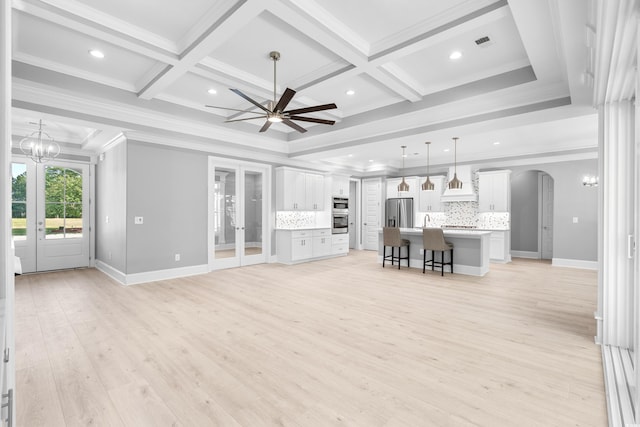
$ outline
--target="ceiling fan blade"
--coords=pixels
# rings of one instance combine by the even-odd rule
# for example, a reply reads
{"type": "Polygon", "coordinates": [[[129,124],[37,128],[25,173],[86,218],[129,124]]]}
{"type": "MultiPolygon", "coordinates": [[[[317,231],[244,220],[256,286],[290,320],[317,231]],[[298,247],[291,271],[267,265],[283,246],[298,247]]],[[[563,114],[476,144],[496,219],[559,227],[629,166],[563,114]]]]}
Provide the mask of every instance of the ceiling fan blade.
{"type": "Polygon", "coordinates": [[[255,110],[243,110],[231,108],[217,106],[209,105],[205,105],[205,107],[220,109],[228,110],[233,111],[251,113],[255,113],[255,110]]]}
{"type": "Polygon", "coordinates": [[[283,119],[282,123],[298,131],[299,132],[304,133],[308,131],[305,129],[293,122],[288,119],[283,119]]]}
{"type": "Polygon", "coordinates": [[[271,111],[266,108],[262,105],[249,97],[243,93],[238,89],[232,89],[234,88],[230,89],[230,90],[245,99],[261,109],[266,112],[270,113],[271,111]]]}
{"type": "Polygon", "coordinates": [[[282,112],[291,115],[301,114],[311,112],[321,111],[333,109],[336,109],[337,107],[335,103],[320,105],[315,106],[296,109],[282,112]]]}
{"type": "Polygon", "coordinates": [[[278,102],[274,108],[274,111],[278,111],[282,112],[284,110],[291,100],[296,93],[297,92],[287,87],[285,91],[278,102]]]}
{"type": "Polygon", "coordinates": [[[265,118],[264,114],[263,116],[259,116],[247,118],[237,119],[227,120],[226,119],[224,123],[236,122],[250,120],[260,119],[264,119],[265,118]]]}
{"type": "Polygon", "coordinates": [[[272,123],[271,121],[267,120],[266,119],[265,123],[259,131],[260,132],[264,132],[268,130],[272,123]]]}
{"type": "Polygon", "coordinates": [[[328,120],[315,118],[298,116],[289,116],[289,119],[292,120],[304,121],[308,122],[325,124],[330,125],[336,124],[334,120],[328,120]]]}

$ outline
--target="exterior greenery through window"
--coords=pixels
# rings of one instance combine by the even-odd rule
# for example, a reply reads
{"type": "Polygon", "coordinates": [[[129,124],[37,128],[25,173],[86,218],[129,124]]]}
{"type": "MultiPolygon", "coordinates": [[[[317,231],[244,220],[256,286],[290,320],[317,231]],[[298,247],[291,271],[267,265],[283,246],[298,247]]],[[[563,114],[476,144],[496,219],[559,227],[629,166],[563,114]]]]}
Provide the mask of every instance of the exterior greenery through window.
{"type": "Polygon", "coordinates": [[[12,163],[12,234],[16,240],[24,240],[26,237],[26,225],[27,211],[26,206],[27,196],[26,192],[27,184],[27,176],[26,165],[22,163],[12,163]]]}
{"type": "Polygon", "coordinates": [[[76,237],[82,237],[82,172],[79,170],[50,166],[45,166],[45,199],[46,231],[47,238],[76,237]]]}

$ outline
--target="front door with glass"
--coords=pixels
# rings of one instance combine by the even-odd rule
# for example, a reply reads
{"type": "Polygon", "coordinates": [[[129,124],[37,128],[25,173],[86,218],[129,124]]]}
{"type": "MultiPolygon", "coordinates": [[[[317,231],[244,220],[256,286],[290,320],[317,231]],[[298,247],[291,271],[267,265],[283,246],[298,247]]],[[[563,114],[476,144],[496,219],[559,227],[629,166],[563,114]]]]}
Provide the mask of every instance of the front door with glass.
{"type": "Polygon", "coordinates": [[[89,208],[89,166],[85,164],[54,162],[43,164],[36,164],[26,161],[12,163],[12,231],[17,254],[21,259],[23,272],[45,271],[70,268],[87,267],[90,263],[89,208]]]}

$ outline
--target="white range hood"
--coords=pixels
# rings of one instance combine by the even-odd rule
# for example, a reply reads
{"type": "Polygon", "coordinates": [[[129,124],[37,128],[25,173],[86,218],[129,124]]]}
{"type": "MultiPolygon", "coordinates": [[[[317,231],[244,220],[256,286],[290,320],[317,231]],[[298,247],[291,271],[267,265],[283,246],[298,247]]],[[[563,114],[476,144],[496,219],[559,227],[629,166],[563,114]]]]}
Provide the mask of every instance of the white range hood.
{"type": "Polygon", "coordinates": [[[454,176],[454,167],[450,167],[449,173],[447,181],[444,185],[445,189],[441,197],[441,201],[444,202],[477,201],[478,199],[477,195],[474,190],[472,177],[471,166],[467,165],[462,166],[458,165],[456,173],[458,178],[463,184],[461,189],[449,189],[447,183],[452,180],[454,176]]]}

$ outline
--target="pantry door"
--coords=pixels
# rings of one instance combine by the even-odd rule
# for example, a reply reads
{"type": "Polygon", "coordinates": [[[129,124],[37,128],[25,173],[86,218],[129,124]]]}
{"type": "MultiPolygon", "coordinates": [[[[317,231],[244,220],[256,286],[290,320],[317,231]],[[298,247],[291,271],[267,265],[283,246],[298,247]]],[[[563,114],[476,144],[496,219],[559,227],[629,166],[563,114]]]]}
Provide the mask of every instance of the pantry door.
{"type": "Polygon", "coordinates": [[[211,270],[243,266],[267,262],[270,247],[268,243],[267,225],[268,201],[267,194],[269,186],[270,170],[269,166],[244,162],[231,162],[225,159],[210,158],[209,196],[209,262],[211,270]]]}

